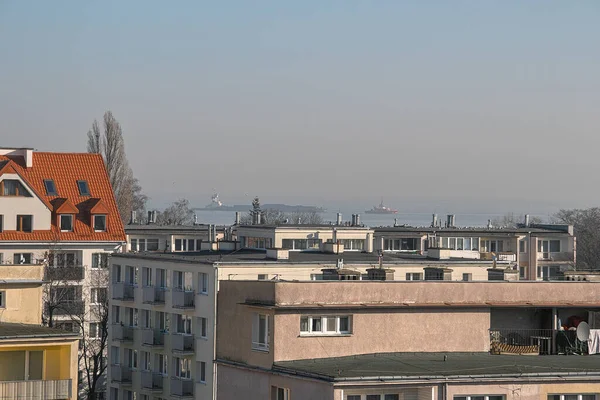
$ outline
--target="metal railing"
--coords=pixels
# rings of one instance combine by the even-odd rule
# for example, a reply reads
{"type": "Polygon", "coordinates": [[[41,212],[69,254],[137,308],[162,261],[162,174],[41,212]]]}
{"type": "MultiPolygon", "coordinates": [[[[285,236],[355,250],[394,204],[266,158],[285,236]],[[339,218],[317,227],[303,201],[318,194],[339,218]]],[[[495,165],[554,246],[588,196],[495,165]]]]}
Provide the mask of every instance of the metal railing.
{"type": "Polygon", "coordinates": [[[142,345],[157,347],[161,347],[164,346],[166,332],[164,330],[156,329],[143,329],[142,334],[142,345]]]}
{"type": "Polygon", "coordinates": [[[41,380],[19,381],[0,381],[0,399],[22,399],[45,400],[54,400],[67,399],[72,397],[72,383],[71,379],[66,379],[62,380],[41,380]]]}
{"type": "Polygon", "coordinates": [[[85,279],[85,266],[48,266],[44,268],[44,280],[49,281],[77,281],[85,279]]]}
{"type": "Polygon", "coordinates": [[[515,353],[523,352],[530,353],[536,351],[540,354],[553,354],[553,345],[555,332],[551,329],[489,329],[490,339],[490,346],[492,352],[515,353]]]}
{"type": "Polygon", "coordinates": [[[117,364],[111,366],[111,381],[115,382],[124,383],[132,383],[132,369],[129,367],[117,364]]]}
{"type": "Polygon", "coordinates": [[[122,282],[112,283],[112,299],[118,300],[129,301],[134,301],[134,286],[131,284],[122,282]]]}
{"type": "Polygon", "coordinates": [[[180,308],[184,309],[187,308],[195,308],[195,293],[193,290],[189,290],[173,289],[172,294],[172,308],[180,308]]]}
{"type": "Polygon", "coordinates": [[[170,384],[171,382],[171,395],[179,397],[194,397],[194,381],[190,379],[176,378],[172,378],[170,384]]]}
{"type": "Polygon", "coordinates": [[[164,384],[164,376],[159,373],[155,373],[151,371],[141,371],[141,387],[144,389],[154,391],[162,391],[164,384]]]}
{"type": "Polygon", "coordinates": [[[195,339],[193,335],[181,334],[171,334],[171,345],[172,351],[181,354],[192,354],[194,351],[194,345],[195,339]]]}
{"type": "Polygon", "coordinates": [[[125,326],[120,324],[113,324],[112,327],[112,339],[122,341],[134,341],[134,327],[125,326]]]}
{"type": "Polygon", "coordinates": [[[165,294],[166,288],[151,286],[146,286],[142,288],[142,299],[143,303],[148,304],[165,304],[165,294]]]}

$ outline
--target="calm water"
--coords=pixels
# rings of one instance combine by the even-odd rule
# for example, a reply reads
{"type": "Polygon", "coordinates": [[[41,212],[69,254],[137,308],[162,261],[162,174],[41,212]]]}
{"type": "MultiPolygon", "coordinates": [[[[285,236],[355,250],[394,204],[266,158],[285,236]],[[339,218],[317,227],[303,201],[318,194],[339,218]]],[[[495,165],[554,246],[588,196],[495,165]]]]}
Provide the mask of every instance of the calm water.
{"type": "MultiPolygon", "coordinates": [[[[394,224],[394,219],[397,219],[398,224],[405,224],[413,226],[430,226],[432,218],[432,214],[428,213],[414,213],[406,214],[400,213],[393,215],[384,215],[364,214],[364,212],[360,212],[361,223],[371,227],[386,226],[390,226],[394,224]]],[[[203,211],[197,210],[198,223],[224,225],[229,225],[234,223],[235,219],[235,211],[203,211]]],[[[467,226],[487,226],[487,219],[491,219],[502,216],[491,214],[456,214],[456,226],[464,227],[467,226]]],[[[327,212],[321,214],[324,220],[328,222],[336,220],[336,212],[327,212]]],[[[342,212],[343,221],[349,221],[353,212],[357,211],[342,212]]],[[[446,220],[446,215],[438,215],[438,219],[442,218],[442,223],[446,220]]]]}

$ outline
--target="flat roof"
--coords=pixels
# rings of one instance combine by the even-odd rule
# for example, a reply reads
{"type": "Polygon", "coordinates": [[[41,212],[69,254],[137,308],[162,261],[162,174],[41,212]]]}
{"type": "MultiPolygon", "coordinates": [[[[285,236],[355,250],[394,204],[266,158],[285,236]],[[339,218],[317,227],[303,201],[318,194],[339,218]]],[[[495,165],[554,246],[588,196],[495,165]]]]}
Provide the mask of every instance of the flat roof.
{"type": "Polygon", "coordinates": [[[68,332],[63,330],[39,325],[30,324],[8,323],[0,323],[0,339],[31,338],[47,338],[54,337],[61,338],[66,337],[79,338],[78,334],[72,332],[68,332]]]}
{"type": "Polygon", "coordinates": [[[348,230],[371,230],[372,228],[363,224],[359,225],[338,225],[331,223],[326,223],[322,224],[283,224],[275,225],[259,224],[237,225],[238,228],[265,229],[278,229],[282,228],[305,229],[327,229],[348,230]]]}
{"type": "MultiPolygon", "coordinates": [[[[356,251],[347,251],[342,254],[336,254],[308,251],[303,252],[297,251],[289,251],[289,259],[285,260],[266,259],[266,251],[244,249],[235,251],[215,251],[185,252],[166,252],[114,253],[113,257],[133,258],[176,261],[194,263],[214,263],[218,262],[227,264],[261,263],[288,264],[292,263],[297,264],[301,263],[316,264],[328,263],[335,265],[339,259],[343,259],[345,264],[379,264],[379,259],[377,253],[368,253],[356,251]]],[[[493,261],[456,258],[445,260],[430,259],[423,255],[404,253],[383,253],[383,265],[420,264],[461,264],[492,265],[493,261]]],[[[501,261],[496,263],[504,265],[501,261]]]]}
{"type": "MultiPolygon", "coordinates": [[[[177,232],[184,232],[188,231],[195,232],[204,232],[208,231],[209,224],[188,225],[167,225],[145,224],[130,224],[124,226],[126,233],[133,231],[145,231],[143,232],[151,231],[166,232],[170,231],[177,232]]],[[[218,230],[224,230],[227,226],[219,225],[215,225],[218,230]]]]}
{"type": "Polygon", "coordinates": [[[369,354],[341,357],[274,362],[274,371],[310,376],[330,381],[346,381],[372,379],[377,380],[405,380],[441,378],[445,379],[471,377],[522,377],[526,376],[541,377],[558,377],[589,375],[596,376],[600,375],[600,356],[575,356],[553,355],[541,356],[495,355],[483,353],[387,353],[369,354]]]}
{"type": "Polygon", "coordinates": [[[424,227],[402,226],[389,226],[373,227],[376,233],[400,233],[404,232],[409,233],[435,233],[442,234],[446,233],[451,234],[465,233],[482,235],[491,234],[505,234],[509,233],[516,234],[540,233],[549,234],[568,234],[569,225],[544,225],[542,226],[518,227],[517,228],[507,227],[498,227],[494,228],[480,227],[424,227]]]}

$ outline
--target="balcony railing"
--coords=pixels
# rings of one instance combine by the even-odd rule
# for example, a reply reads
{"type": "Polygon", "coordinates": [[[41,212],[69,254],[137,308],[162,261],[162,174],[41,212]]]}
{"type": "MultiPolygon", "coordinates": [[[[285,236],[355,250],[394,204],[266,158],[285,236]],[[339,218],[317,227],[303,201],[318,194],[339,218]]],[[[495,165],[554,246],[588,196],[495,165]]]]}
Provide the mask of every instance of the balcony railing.
{"type": "Polygon", "coordinates": [[[173,289],[172,294],[172,307],[174,308],[187,309],[195,307],[195,293],[193,290],[189,290],[173,289]]]}
{"type": "Polygon", "coordinates": [[[47,303],[45,306],[47,312],[55,316],[66,315],[82,315],[84,312],[84,302],[80,300],[72,300],[66,301],[59,302],[55,304],[51,304],[47,303]]]}
{"type": "Polygon", "coordinates": [[[553,261],[570,262],[574,261],[574,252],[537,252],[537,261],[553,261]]]}
{"type": "Polygon", "coordinates": [[[164,375],[150,371],[141,371],[141,385],[142,389],[157,392],[162,392],[164,385],[164,375]]]}
{"type": "Polygon", "coordinates": [[[117,364],[111,366],[111,381],[120,383],[124,384],[128,384],[132,382],[132,369],[129,367],[117,364]]]}
{"type": "Polygon", "coordinates": [[[41,380],[19,381],[0,381],[0,399],[25,399],[54,400],[67,399],[72,397],[72,383],[71,379],[65,379],[63,380],[41,380]]]}
{"type": "Polygon", "coordinates": [[[112,283],[112,299],[126,301],[134,301],[134,286],[131,284],[122,282],[112,283]]]}
{"type": "Polygon", "coordinates": [[[118,324],[113,324],[112,327],[112,339],[120,341],[133,341],[134,337],[134,327],[125,326],[118,324]]]}
{"type": "Polygon", "coordinates": [[[515,262],[516,260],[516,253],[512,252],[481,252],[480,255],[480,259],[482,260],[493,261],[495,255],[496,261],[511,262],[515,262]]]}
{"type": "Polygon", "coordinates": [[[85,267],[81,266],[47,266],[44,270],[44,281],[79,281],[85,279],[85,267]]]}
{"type": "Polygon", "coordinates": [[[194,345],[195,339],[193,335],[181,334],[171,334],[171,347],[173,352],[183,355],[188,354],[194,354],[194,345]]]}
{"type": "Polygon", "coordinates": [[[162,330],[156,329],[144,329],[142,332],[142,345],[156,347],[163,347],[165,339],[166,332],[162,330]]]}
{"type": "Polygon", "coordinates": [[[144,286],[142,294],[143,303],[148,304],[165,304],[165,296],[166,288],[157,287],[153,286],[144,286]]]}
{"type": "Polygon", "coordinates": [[[554,354],[553,345],[555,332],[551,329],[490,329],[490,348],[492,354],[554,354]]]}
{"type": "Polygon", "coordinates": [[[190,379],[172,378],[171,381],[171,395],[175,397],[182,398],[193,398],[194,394],[194,381],[190,379]]]}

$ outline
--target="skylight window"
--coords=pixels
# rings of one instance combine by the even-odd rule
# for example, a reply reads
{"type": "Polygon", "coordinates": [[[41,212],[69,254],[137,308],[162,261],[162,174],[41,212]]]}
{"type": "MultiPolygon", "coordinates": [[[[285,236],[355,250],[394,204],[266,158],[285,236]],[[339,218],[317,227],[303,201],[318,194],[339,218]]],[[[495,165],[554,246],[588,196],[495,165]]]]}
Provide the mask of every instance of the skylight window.
{"type": "Polygon", "coordinates": [[[81,196],[90,196],[89,185],[88,187],[88,182],[84,180],[80,180],[78,181],[77,182],[78,188],[81,196]]]}
{"type": "Polygon", "coordinates": [[[47,179],[45,180],[44,181],[45,188],[46,190],[46,194],[49,196],[57,196],[58,194],[56,188],[55,182],[51,179],[47,179]]]}

